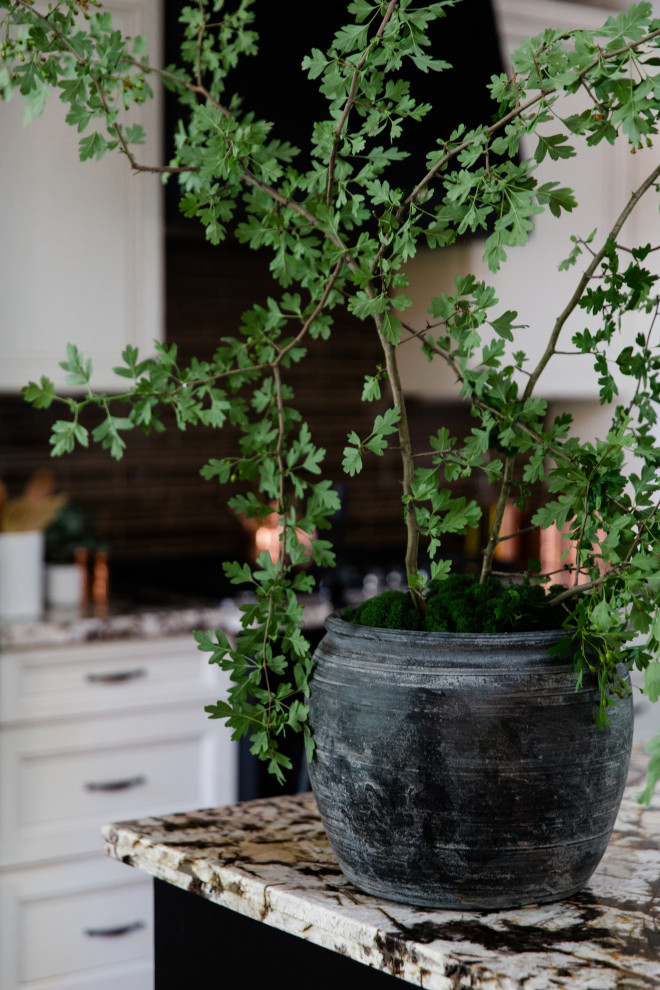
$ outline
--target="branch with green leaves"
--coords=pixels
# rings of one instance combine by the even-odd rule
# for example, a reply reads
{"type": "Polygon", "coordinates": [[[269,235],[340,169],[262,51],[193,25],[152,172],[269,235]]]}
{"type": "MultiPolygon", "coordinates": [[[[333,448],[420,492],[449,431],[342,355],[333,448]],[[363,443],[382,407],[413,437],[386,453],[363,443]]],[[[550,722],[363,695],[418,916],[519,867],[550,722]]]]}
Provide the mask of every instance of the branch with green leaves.
{"type": "Polygon", "coordinates": [[[660,633],[657,547],[660,535],[656,500],[660,462],[653,433],[660,394],[660,358],[653,336],[659,299],[647,259],[658,246],[618,244],[621,226],[660,180],[655,162],[596,251],[592,236],[575,238],[565,268],[587,261],[573,294],[548,331],[545,353],[532,369],[515,342],[522,330],[513,311],[495,315],[495,291],[472,275],[457,280],[456,291],[432,299],[427,327],[412,328],[401,315],[411,304],[406,266],[422,245],[443,251],[468,232],[483,235],[485,261],[496,272],[512,250],[526,244],[540,212],[572,213],[578,206],[571,188],[536,178],[541,163],[561,166],[587,145],[624,140],[639,154],[657,138],[660,98],[656,69],[660,51],[660,25],[647,1],[609,18],[598,31],[546,31],[513,53],[514,74],[491,79],[494,117],[481,125],[431,137],[415,183],[403,189],[391,178],[390,167],[408,157],[404,128],[424,120],[430,108],[408,76],[443,73],[450,65],[431,48],[429,26],[452,12],[453,0],[353,0],[326,51],[312,45],[301,72],[326,97],[327,111],[313,126],[306,167],[296,146],[271,138],[272,123],[257,118],[232,90],[232,69],[260,49],[252,0],[202,0],[181,10],[183,36],[180,65],[153,67],[141,39],[124,38],[94,1],[56,0],[45,13],[28,0],[0,0],[0,89],[6,98],[16,89],[36,114],[52,88],[67,106],[67,120],[79,133],[82,160],[118,150],[134,170],[169,174],[180,185],[182,213],[199,219],[211,244],[233,233],[242,244],[269,252],[277,293],[245,314],[236,335],[221,338],[212,358],[181,367],[174,344],[159,344],[147,360],[128,347],[116,372],[126,387],[110,397],[93,392],[90,362],[72,345],[62,366],[82,397],[58,396],[47,377],[26,387],[25,396],[41,409],[64,403],[69,418],[55,421],[52,444],[55,455],[95,441],[120,458],[126,431],[163,429],[163,409],[173,410],[178,427],[239,428],[237,450],[204,466],[204,477],[244,487],[229,503],[236,513],[259,523],[275,513],[279,521],[279,553],[261,555],[255,566],[227,564],[227,578],[251,592],[237,642],[200,635],[200,646],[232,674],[230,697],[210,712],[228,719],[237,736],[250,733],[253,747],[279,777],[287,763],[278,744],[285,729],[304,728],[310,663],[297,596],[314,587],[306,563],[331,564],[330,542],[319,538],[339,505],[330,479],[322,477],[323,455],[293,406],[287,371],[304,359],[308,338],[331,342],[333,313],[342,305],[379,335],[383,362],[365,381],[363,399],[380,403],[369,436],[349,431],[343,466],[356,475],[366,455],[382,456],[390,446],[400,459],[407,581],[419,612],[424,611],[424,579],[417,559],[423,549],[437,581],[448,572],[442,541],[479,523],[481,506],[451,493],[451,483],[480,470],[495,490],[496,510],[481,562],[484,580],[491,574],[506,504],[513,498],[522,509],[540,487],[547,491],[532,524],[565,528],[575,556],[572,577],[583,664],[589,665],[595,645],[606,712],[608,691],[618,689],[613,656],[644,669],[648,696],[658,695],[660,633]],[[399,347],[413,344],[451,367],[476,424],[460,445],[442,425],[421,452],[414,449],[398,366],[399,347]],[[572,435],[570,415],[548,422],[542,387],[544,369],[557,355],[569,318],[581,311],[590,324],[572,336],[572,346],[595,367],[601,403],[613,409],[606,439],[589,444],[572,435]],[[135,150],[145,135],[130,119],[131,108],[150,96],[148,79],[158,79],[177,95],[182,111],[169,164],[140,162],[135,150]],[[649,330],[615,350],[619,324],[632,313],[649,317],[649,330]],[[89,433],[82,416],[92,405],[101,411],[102,422],[89,433]],[[633,382],[631,400],[618,402],[617,376],[633,382]],[[585,107],[563,111],[563,100],[582,93],[585,107]],[[522,157],[521,140],[531,141],[531,158],[522,157]],[[631,455],[641,467],[625,468],[631,455]]]}

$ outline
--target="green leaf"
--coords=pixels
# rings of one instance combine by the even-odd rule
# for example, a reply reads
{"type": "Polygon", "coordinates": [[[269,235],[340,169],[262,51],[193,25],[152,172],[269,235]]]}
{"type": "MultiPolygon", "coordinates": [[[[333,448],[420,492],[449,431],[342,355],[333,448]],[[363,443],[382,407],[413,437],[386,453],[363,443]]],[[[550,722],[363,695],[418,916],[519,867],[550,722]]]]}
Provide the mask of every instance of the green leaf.
{"type": "Polygon", "coordinates": [[[328,64],[328,60],[321,50],[317,48],[312,48],[311,55],[305,56],[302,61],[302,69],[307,72],[309,78],[314,79],[322,75],[328,64]]]}
{"type": "Polygon", "coordinates": [[[385,411],[384,415],[378,415],[375,421],[373,431],[374,434],[388,435],[397,432],[398,426],[401,416],[401,410],[397,407],[392,407],[385,411]]]}
{"type": "Polygon", "coordinates": [[[366,375],[365,377],[362,395],[362,401],[375,401],[381,399],[381,391],[379,377],[366,375]]]}
{"type": "Polygon", "coordinates": [[[306,722],[303,726],[303,731],[305,750],[307,761],[311,762],[313,758],[315,749],[315,743],[311,732],[306,722]]]}
{"type": "Polygon", "coordinates": [[[120,366],[113,368],[113,372],[120,376],[134,378],[139,378],[152,364],[151,360],[138,361],[139,355],[138,348],[128,344],[121,356],[125,363],[125,367],[120,366]]]}
{"type": "Polygon", "coordinates": [[[513,329],[521,329],[522,325],[516,325],[514,322],[518,315],[516,311],[509,310],[500,315],[497,319],[488,321],[498,335],[506,340],[513,341],[513,329]]]}
{"type": "Polygon", "coordinates": [[[660,660],[654,660],[648,664],[644,672],[644,692],[652,703],[656,703],[660,698],[660,660]]]}
{"type": "Polygon", "coordinates": [[[362,457],[358,448],[351,446],[346,446],[343,451],[342,470],[352,477],[359,473],[362,469],[362,457]]]}
{"type": "Polygon", "coordinates": [[[67,383],[73,385],[85,385],[89,384],[92,374],[93,368],[91,359],[85,360],[77,347],[71,344],[66,344],[67,360],[59,363],[59,365],[64,371],[68,372],[66,379],[67,383]]]}
{"type": "Polygon", "coordinates": [[[660,731],[649,743],[646,747],[645,752],[651,756],[647,768],[647,778],[646,785],[642,792],[638,795],[637,800],[639,804],[650,805],[654,793],[657,786],[660,781],[660,731]]]}
{"type": "Polygon", "coordinates": [[[126,129],[125,136],[127,143],[132,144],[144,144],[146,139],[146,134],[143,127],[138,124],[133,124],[126,129]]]}
{"type": "Polygon", "coordinates": [[[574,157],[576,153],[574,148],[566,143],[568,140],[567,136],[562,134],[552,135],[537,135],[538,141],[534,156],[537,163],[541,163],[547,155],[554,161],[574,157]]]}
{"type": "Polygon", "coordinates": [[[552,214],[556,217],[560,217],[562,212],[571,212],[576,208],[577,204],[573,191],[566,187],[559,187],[558,182],[548,182],[538,188],[536,193],[539,204],[548,205],[552,214]]]}
{"type": "Polygon", "coordinates": [[[211,458],[208,463],[201,468],[200,473],[205,479],[209,480],[216,477],[222,485],[226,483],[230,480],[233,468],[233,462],[227,459],[222,460],[215,458],[211,458]]]}
{"type": "Polygon", "coordinates": [[[307,721],[308,706],[304,704],[300,700],[296,699],[292,703],[289,709],[288,718],[288,723],[294,731],[301,731],[303,723],[307,721]]]}
{"type": "Polygon", "coordinates": [[[79,143],[79,157],[82,162],[94,158],[98,160],[102,158],[109,148],[108,142],[100,133],[96,132],[83,138],[79,143]]]}
{"type": "Polygon", "coordinates": [[[22,393],[27,402],[31,403],[36,408],[46,409],[50,407],[55,397],[55,390],[53,382],[45,376],[41,376],[39,384],[31,382],[22,389],[22,393]]]}
{"type": "Polygon", "coordinates": [[[193,633],[194,638],[198,645],[198,650],[209,654],[208,663],[218,664],[225,669],[227,665],[232,663],[231,652],[232,654],[232,646],[226,634],[220,630],[215,630],[215,639],[213,639],[210,632],[198,630],[193,633]]]}
{"type": "Polygon", "coordinates": [[[591,614],[593,623],[596,629],[600,632],[607,632],[612,628],[613,622],[613,612],[607,600],[603,597],[593,609],[591,614]]]}
{"type": "Polygon", "coordinates": [[[77,442],[84,446],[88,446],[88,431],[75,421],[57,421],[53,426],[50,441],[52,447],[51,456],[60,456],[65,453],[71,453],[74,449],[77,442]]]}
{"type": "Polygon", "coordinates": [[[126,444],[124,440],[120,435],[119,430],[128,430],[134,427],[133,421],[129,418],[107,415],[106,419],[93,430],[92,434],[93,438],[96,442],[100,442],[104,449],[109,449],[112,457],[118,460],[122,458],[126,444]]]}
{"type": "Polygon", "coordinates": [[[609,17],[604,26],[598,33],[613,39],[624,41],[628,39],[637,40],[643,36],[648,27],[648,20],[652,17],[653,9],[650,2],[640,2],[632,5],[626,10],[615,16],[609,17]]]}
{"type": "Polygon", "coordinates": [[[233,584],[254,584],[251,570],[249,564],[236,562],[223,562],[223,569],[228,580],[233,584]]]}
{"type": "Polygon", "coordinates": [[[348,24],[339,29],[335,34],[334,41],[334,45],[338,50],[346,52],[352,52],[365,47],[368,40],[368,26],[359,23],[357,24],[348,24]]]}
{"type": "Polygon", "coordinates": [[[204,711],[208,713],[210,719],[218,719],[222,718],[227,719],[231,719],[235,714],[233,707],[227,702],[221,700],[214,704],[205,706],[204,711]]]}
{"type": "Polygon", "coordinates": [[[36,61],[31,60],[21,69],[20,91],[22,95],[27,96],[34,90],[39,89],[42,83],[42,78],[36,61]]]}
{"type": "Polygon", "coordinates": [[[433,560],[431,563],[431,579],[435,581],[440,581],[448,577],[451,571],[451,560],[433,560]]]}
{"type": "Polygon", "coordinates": [[[72,106],[65,119],[68,124],[77,128],[79,134],[86,129],[92,116],[89,110],[84,106],[77,104],[72,106]]]}

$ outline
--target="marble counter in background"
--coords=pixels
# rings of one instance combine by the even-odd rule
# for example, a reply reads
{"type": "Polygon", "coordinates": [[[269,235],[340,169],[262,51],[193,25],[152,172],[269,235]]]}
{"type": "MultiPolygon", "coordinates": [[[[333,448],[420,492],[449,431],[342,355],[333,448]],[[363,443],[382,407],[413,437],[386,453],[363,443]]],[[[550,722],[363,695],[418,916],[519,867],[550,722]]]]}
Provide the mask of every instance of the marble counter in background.
{"type": "MultiPolygon", "coordinates": [[[[226,598],[215,605],[196,605],[154,608],[138,608],[120,604],[97,612],[83,613],[77,610],[53,610],[45,612],[40,619],[23,621],[17,619],[0,623],[0,649],[4,650],[31,647],[61,646],[87,642],[129,639],[144,639],[178,635],[197,630],[221,629],[231,635],[240,630],[240,606],[243,600],[226,598]]],[[[310,596],[300,598],[304,606],[304,628],[319,630],[333,607],[323,596],[310,596]]]]}

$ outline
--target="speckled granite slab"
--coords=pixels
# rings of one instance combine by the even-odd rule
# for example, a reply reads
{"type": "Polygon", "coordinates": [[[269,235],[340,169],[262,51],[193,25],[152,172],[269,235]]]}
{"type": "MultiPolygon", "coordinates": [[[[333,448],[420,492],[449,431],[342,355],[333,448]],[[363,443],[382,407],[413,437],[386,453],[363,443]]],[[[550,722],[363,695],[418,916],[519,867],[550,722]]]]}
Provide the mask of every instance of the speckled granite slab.
{"type": "Polygon", "coordinates": [[[494,913],[431,911],[380,900],[359,892],[343,878],[321,826],[311,794],[248,802],[234,806],[144,819],[104,827],[105,854],[151,875],[255,919],[338,952],[428,990],[652,990],[660,987],[660,799],[648,810],[634,802],[643,778],[638,753],[617,824],[605,858],[588,888],[571,900],[555,904],[494,913]]]}
{"type": "MultiPolygon", "coordinates": [[[[226,598],[216,606],[176,607],[153,609],[127,609],[117,612],[84,615],[65,609],[46,612],[39,620],[11,620],[0,622],[0,650],[68,645],[82,643],[128,639],[146,639],[184,634],[198,629],[205,630],[220,629],[231,634],[239,631],[241,616],[239,602],[226,598]]],[[[320,628],[331,609],[330,603],[320,596],[302,596],[304,608],[303,628],[320,628]]]]}

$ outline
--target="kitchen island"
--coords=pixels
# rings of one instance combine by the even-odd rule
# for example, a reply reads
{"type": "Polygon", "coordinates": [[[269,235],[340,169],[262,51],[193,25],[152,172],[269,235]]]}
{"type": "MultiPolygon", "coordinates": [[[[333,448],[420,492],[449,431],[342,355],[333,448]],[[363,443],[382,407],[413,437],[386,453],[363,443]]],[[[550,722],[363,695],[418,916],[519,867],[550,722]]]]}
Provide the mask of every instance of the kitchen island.
{"type": "Polygon", "coordinates": [[[103,829],[105,854],[156,878],[156,990],[203,986],[260,987],[361,988],[413,985],[431,990],[648,990],[660,988],[660,798],[648,809],[635,802],[642,785],[645,756],[637,749],[616,827],[605,857],[587,889],[566,902],[498,912],[432,911],[385,901],[360,893],[343,877],[322,828],[312,794],[289,796],[109,825],[103,829]]]}

